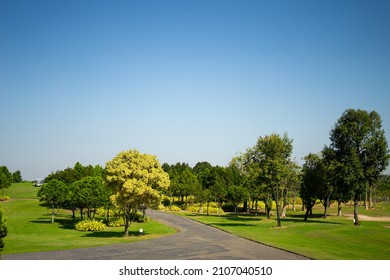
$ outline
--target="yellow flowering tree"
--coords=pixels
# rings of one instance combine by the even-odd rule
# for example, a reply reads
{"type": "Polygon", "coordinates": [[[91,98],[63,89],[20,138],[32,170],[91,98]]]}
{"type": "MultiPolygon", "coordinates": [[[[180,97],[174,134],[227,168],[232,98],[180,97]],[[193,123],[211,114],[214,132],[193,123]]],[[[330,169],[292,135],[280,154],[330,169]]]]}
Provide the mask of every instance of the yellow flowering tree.
{"type": "Polygon", "coordinates": [[[124,215],[125,223],[124,235],[128,236],[129,227],[133,221],[139,209],[144,205],[148,206],[158,203],[161,198],[161,191],[168,188],[170,183],[169,176],[162,168],[155,155],[143,154],[136,150],[128,150],[130,151],[121,152],[110,161],[106,163],[106,182],[108,187],[112,190],[113,194],[111,197],[113,204],[121,209],[124,215]]]}

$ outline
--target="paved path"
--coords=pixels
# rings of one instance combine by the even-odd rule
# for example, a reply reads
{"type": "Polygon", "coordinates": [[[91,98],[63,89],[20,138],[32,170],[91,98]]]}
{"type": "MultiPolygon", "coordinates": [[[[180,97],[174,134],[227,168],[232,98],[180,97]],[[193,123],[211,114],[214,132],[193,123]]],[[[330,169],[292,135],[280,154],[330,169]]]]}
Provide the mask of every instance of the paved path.
{"type": "Polygon", "coordinates": [[[305,257],[292,253],[266,246],[241,238],[232,235],[212,227],[176,215],[153,211],[148,211],[148,216],[158,221],[178,229],[178,233],[164,237],[155,239],[132,243],[79,249],[20,254],[3,255],[3,259],[17,259],[21,260],[32,259],[49,260],[53,259],[72,260],[72,259],[79,260],[83,259],[92,260],[173,260],[227,260],[231,259],[236,260],[250,260],[263,259],[270,260],[275,259],[279,260],[286,259],[306,259],[305,257]]]}

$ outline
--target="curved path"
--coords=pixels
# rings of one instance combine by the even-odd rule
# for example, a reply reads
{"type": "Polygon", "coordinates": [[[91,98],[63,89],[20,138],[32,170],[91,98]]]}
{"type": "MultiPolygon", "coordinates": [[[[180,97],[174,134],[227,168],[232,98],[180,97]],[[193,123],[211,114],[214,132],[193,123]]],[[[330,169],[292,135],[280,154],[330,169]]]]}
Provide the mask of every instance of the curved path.
{"type": "Polygon", "coordinates": [[[79,260],[83,259],[92,260],[184,260],[227,260],[231,259],[236,260],[250,260],[263,259],[270,260],[275,259],[279,260],[286,259],[308,259],[302,256],[256,243],[242,238],[237,237],[217,229],[191,220],[180,216],[154,211],[148,211],[148,216],[160,222],[176,228],[179,233],[160,238],[132,243],[70,250],[41,252],[35,253],[15,254],[3,255],[3,259],[12,259],[25,260],[29,259],[42,260],[49,260],[53,259],[62,260],[79,260]]]}

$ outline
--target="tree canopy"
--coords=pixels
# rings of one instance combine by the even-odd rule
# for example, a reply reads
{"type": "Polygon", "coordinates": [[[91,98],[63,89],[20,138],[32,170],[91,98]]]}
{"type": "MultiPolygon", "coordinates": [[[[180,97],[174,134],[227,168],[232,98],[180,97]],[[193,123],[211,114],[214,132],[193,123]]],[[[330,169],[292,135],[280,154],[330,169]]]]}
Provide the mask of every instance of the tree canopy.
{"type": "Polygon", "coordinates": [[[12,183],[12,172],[11,174],[6,166],[0,166],[0,189],[2,189],[10,187],[12,183]]]}
{"type": "Polygon", "coordinates": [[[389,154],[388,145],[382,125],[382,121],[378,113],[375,111],[368,112],[364,110],[347,109],[337,121],[330,133],[330,138],[331,142],[330,147],[334,152],[334,157],[336,164],[335,170],[338,175],[337,182],[343,193],[350,193],[354,198],[355,208],[354,213],[355,225],[359,225],[358,214],[358,203],[360,194],[364,192],[367,187],[377,181],[380,175],[385,169],[389,162],[389,154]]]}
{"type": "Polygon", "coordinates": [[[125,226],[124,235],[128,236],[129,226],[134,219],[137,212],[143,205],[149,206],[158,203],[161,198],[161,191],[168,188],[170,181],[169,176],[162,168],[159,162],[155,156],[141,153],[136,150],[131,150],[122,152],[106,163],[106,181],[107,185],[114,193],[111,197],[112,202],[123,211],[125,219],[125,226]]]}

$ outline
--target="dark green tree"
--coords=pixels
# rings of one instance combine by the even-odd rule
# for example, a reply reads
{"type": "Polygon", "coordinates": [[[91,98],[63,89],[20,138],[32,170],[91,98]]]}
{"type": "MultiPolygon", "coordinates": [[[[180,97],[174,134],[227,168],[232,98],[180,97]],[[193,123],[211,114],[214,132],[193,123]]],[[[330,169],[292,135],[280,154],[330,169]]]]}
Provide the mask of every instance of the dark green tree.
{"type": "Polygon", "coordinates": [[[11,174],[6,166],[0,166],[0,189],[4,189],[10,187],[12,183],[12,174],[11,174]]]}
{"type": "Polygon", "coordinates": [[[22,182],[23,179],[22,178],[20,170],[18,170],[13,173],[12,174],[12,182],[14,183],[18,183],[22,182]]]}
{"type": "Polygon", "coordinates": [[[237,186],[233,185],[228,187],[228,192],[227,197],[228,201],[232,202],[234,206],[236,215],[237,218],[238,216],[238,205],[243,202],[247,200],[249,196],[249,193],[247,189],[241,186],[237,186]]]}
{"type": "Polygon", "coordinates": [[[292,148],[292,140],[288,138],[287,133],[282,137],[276,134],[272,134],[264,137],[259,137],[257,143],[250,151],[250,158],[255,168],[259,175],[258,180],[260,182],[266,186],[272,195],[276,205],[277,223],[277,227],[281,227],[281,221],[280,217],[281,212],[280,205],[281,205],[280,200],[282,197],[282,192],[284,188],[283,182],[286,177],[288,164],[291,160],[292,148]]]}
{"type": "Polygon", "coordinates": [[[306,211],[305,215],[304,220],[307,221],[309,215],[312,211],[312,209],[320,195],[321,190],[324,189],[327,183],[326,172],[324,164],[322,160],[319,155],[311,153],[304,157],[305,163],[303,164],[302,173],[300,195],[305,205],[306,211]]]}
{"type": "Polygon", "coordinates": [[[218,215],[220,215],[220,210],[224,201],[225,201],[227,194],[227,188],[229,184],[225,170],[223,167],[216,166],[211,170],[210,174],[210,178],[211,184],[209,189],[211,197],[218,203],[218,215]]]}
{"type": "Polygon", "coordinates": [[[1,207],[0,208],[0,260],[1,258],[1,254],[3,249],[5,245],[4,240],[7,235],[8,231],[6,226],[6,222],[3,216],[3,211],[1,207]]]}
{"type": "Polygon", "coordinates": [[[66,195],[67,187],[65,183],[56,179],[53,179],[49,181],[50,182],[44,184],[40,189],[37,194],[39,198],[39,200],[52,209],[51,222],[52,223],[54,223],[55,212],[55,208],[59,208],[62,205],[66,198],[66,195]]]}
{"type": "Polygon", "coordinates": [[[354,202],[354,224],[359,226],[358,207],[360,195],[366,191],[368,187],[376,182],[381,174],[386,168],[389,162],[389,154],[388,145],[382,125],[382,121],[380,115],[375,111],[368,112],[364,110],[347,109],[337,121],[330,133],[330,138],[331,142],[330,147],[334,152],[336,164],[336,172],[338,175],[337,185],[341,188],[343,193],[349,193],[353,196],[354,202]]]}
{"type": "Polygon", "coordinates": [[[71,191],[72,195],[71,199],[70,199],[75,207],[80,209],[80,215],[83,220],[83,210],[87,208],[87,215],[89,219],[93,219],[95,211],[97,208],[108,205],[109,199],[109,195],[108,190],[103,184],[103,180],[99,177],[95,177],[87,176],[73,183],[71,187],[71,191]]]}

